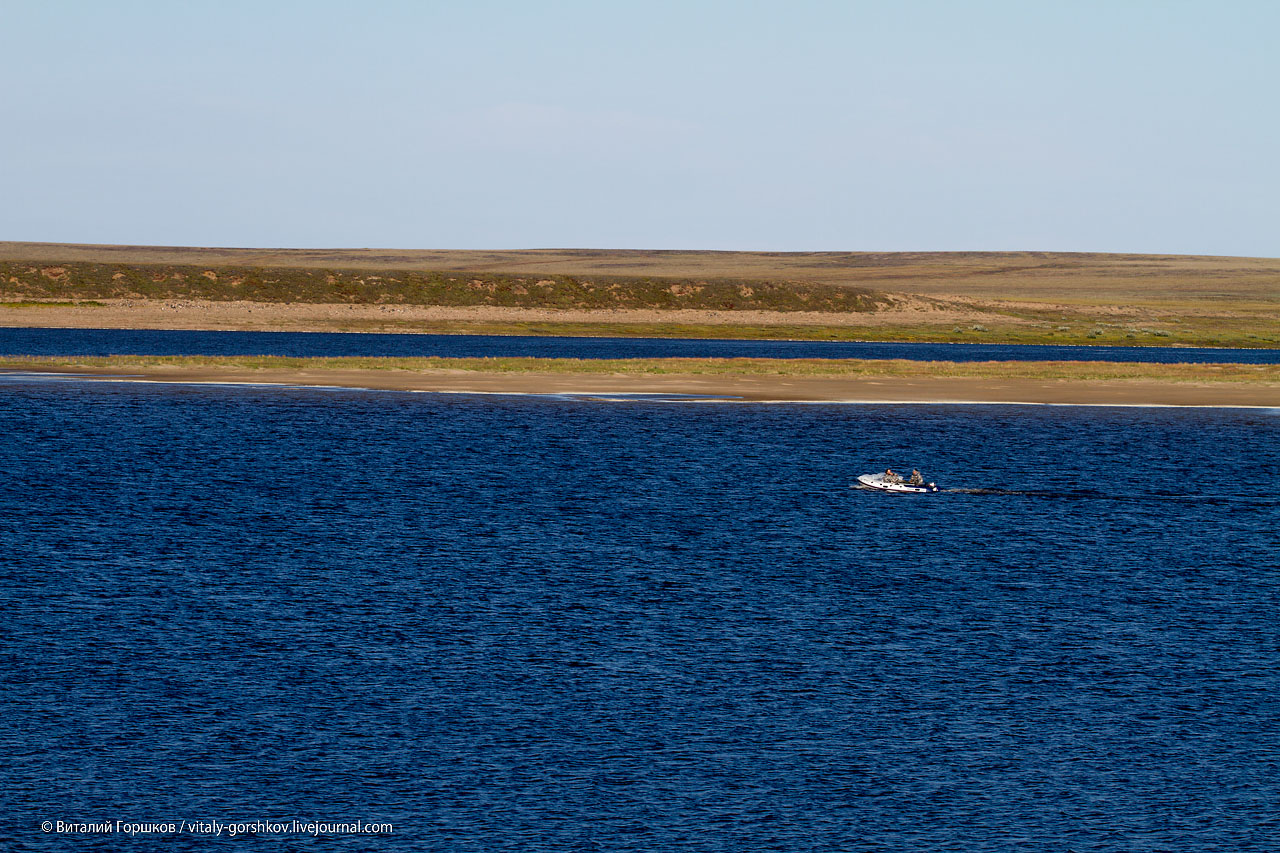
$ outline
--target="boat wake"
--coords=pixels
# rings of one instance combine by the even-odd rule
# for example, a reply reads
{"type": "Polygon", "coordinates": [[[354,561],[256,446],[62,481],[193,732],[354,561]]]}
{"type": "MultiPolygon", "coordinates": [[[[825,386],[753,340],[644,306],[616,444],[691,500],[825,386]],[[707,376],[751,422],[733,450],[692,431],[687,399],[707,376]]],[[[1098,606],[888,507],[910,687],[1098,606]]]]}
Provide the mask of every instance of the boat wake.
{"type": "Polygon", "coordinates": [[[999,487],[982,488],[959,488],[941,489],[939,494],[983,496],[1010,496],[1059,501],[1108,501],[1126,503],[1170,502],[1175,503],[1207,503],[1212,504],[1245,502],[1255,504],[1280,506],[1280,497],[1272,495],[1226,495],[1219,493],[1198,494],[1168,490],[1108,491],[1096,489],[1014,489],[999,487]]]}
{"type": "Polygon", "coordinates": [[[958,494],[1008,496],[1028,496],[1051,497],[1074,496],[1086,497],[1100,494],[1093,490],[1082,490],[1066,492],[1061,491],[1014,489],[992,487],[988,488],[958,488],[942,489],[941,493],[958,494]]]}
{"type": "MultiPolygon", "coordinates": [[[[993,487],[989,488],[939,488],[936,493],[943,494],[993,496],[1070,497],[1078,497],[1083,498],[1101,496],[1102,493],[1092,490],[1065,491],[1013,489],[993,487]]],[[[852,488],[864,491],[882,491],[884,490],[858,483],[854,483],[852,488]]]]}

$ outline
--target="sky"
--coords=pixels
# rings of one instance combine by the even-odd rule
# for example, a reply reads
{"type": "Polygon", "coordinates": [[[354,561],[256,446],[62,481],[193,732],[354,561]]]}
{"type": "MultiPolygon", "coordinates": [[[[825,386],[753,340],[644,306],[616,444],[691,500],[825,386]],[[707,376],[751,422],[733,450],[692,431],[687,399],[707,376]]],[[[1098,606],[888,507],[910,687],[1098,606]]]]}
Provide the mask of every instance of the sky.
{"type": "Polygon", "coordinates": [[[843,2],[719,0],[585,2],[242,0],[0,0],[0,240],[209,246],[463,249],[602,248],[816,251],[1041,250],[1280,256],[1280,4],[1269,0],[1008,0],[843,2]]]}

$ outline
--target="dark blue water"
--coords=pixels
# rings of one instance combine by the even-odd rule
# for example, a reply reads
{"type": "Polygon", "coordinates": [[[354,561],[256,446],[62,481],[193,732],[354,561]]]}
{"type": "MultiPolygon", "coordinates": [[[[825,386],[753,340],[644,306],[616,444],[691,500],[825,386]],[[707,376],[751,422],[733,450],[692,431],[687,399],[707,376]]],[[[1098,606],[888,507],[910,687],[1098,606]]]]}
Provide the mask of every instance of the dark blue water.
{"type": "Polygon", "coordinates": [[[593,359],[659,357],[860,358],[966,361],[1007,360],[1093,360],[1097,361],[1280,364],[1280,349],[1250,349],[843,342],[448,335],[152,330],[47,329],[0,327],[0,355],[103,356],[118,354],[155,355],[274,355],[294,357],[321,356],[430,356],[453,357],[517,356],[593,359]]]}
{"type": "MultiPolygon", "coordinates": [[[[386,837],[293,838],[288,849],[706,851],[1276,850],[1280,835],[1279,445],[1275,410],[617,404],[383,393],[9,381],[0,391],[0,768],[0,845],[7,849],[122,849],[124,837],[44,835],[42,820],[366,820],[394,824],[386,837]],[[986,491],[906,497],[851,490],[854,475],[915,465],[945,487],[986,491]]],[[[210,850],[208,837],[174,837],[172,849],[210,850]]]]}

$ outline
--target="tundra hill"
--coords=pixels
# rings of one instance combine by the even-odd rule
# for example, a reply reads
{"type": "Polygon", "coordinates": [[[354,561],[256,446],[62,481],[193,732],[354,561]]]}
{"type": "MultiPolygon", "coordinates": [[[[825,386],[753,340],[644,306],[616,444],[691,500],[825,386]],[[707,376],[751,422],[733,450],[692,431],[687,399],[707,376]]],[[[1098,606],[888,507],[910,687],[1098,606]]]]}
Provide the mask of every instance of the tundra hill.
{"type": "Polygon", "coordinates": [[[826,284],[714,279],[637,278],[592,275],[588,278],[551,273],[524,275],[488,272],[419,271],[403,269],[345,269],[290,266],[188,265],[161,263],[0,261],[0,300],[111,299],[242,301],[266,303],[293,303],[383,305],[486,306],[518,308],[593,309],[633,309],[852,313],[873,311],[893,304],[890,297],[864,288],[826,284]]]}
{"type": "Polygon", "coordinates": [[[1280,304],[1280,259],[1197,256],[1043,252],[756,252],[548,249],[508,251],[460,251],[353,249],[252,249],[127,246],[0,242],[0,260],[31,264],[72,263],[219,267],[485,273],[625,279],[729,280],[836,285],[931,296],[1060,303],[1160,305],[1173,301],[1280,304]]]}
{"type": "Polygon", "coordinates": [[[0,243],[0,325],[148,328],[230,328],[268,330],[760,338],[1253,347],[1280,347],[1280,259],[1034,252],[865,253],[796,253],[618,250],[414,251],[355,249],[252,249],[0,243]]]}

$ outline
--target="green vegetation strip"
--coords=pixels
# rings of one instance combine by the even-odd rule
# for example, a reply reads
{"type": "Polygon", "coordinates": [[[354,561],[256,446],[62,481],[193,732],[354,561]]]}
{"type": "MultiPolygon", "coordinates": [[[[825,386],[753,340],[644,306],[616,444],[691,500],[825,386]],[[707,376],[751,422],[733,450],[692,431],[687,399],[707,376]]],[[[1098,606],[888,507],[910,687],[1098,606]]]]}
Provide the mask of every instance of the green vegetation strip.
{"type": "Polygon", "coordinates": [[[0,302],[0,309],[43,308],[78,307],[104,307],[106,303],[90,300],[66,300],[62,301],[50,300],[9,300],[0,302]]]}
{"type": "Polygon", "coordinates": [[[1218,364],[1168,364],[1127,362],[1015,361],[966,362],[852,359],[657,358],[645,359],[449,358],[426,357],[404,358],[297,358],[270,356],[113,356],[105,357],[11,357],[0,359],[0,369],[81,369],[127,371],[214,370],[337,371],[375,370],[425,373],[447,371],[513,374],[772,376],[1021,379],[1092,381],[1108,380],[1280,384],[1280,365],[1218,364]]]}
{"type": "Polygon", "coordinates": [[[862,287],[774,280],[632,277],[418,271],[232,266],[220,265],[212,267],[164,264],[44,263],[0,261],[0,300],[115,298],[229,300],[283,303],[535,307],[540,308],[613,309],[617,308],[850,312],[875,311],[889,302],[883,294],[862,287]]]}

